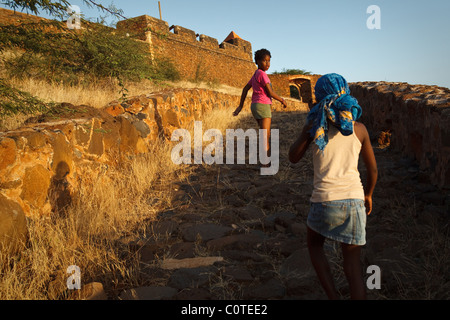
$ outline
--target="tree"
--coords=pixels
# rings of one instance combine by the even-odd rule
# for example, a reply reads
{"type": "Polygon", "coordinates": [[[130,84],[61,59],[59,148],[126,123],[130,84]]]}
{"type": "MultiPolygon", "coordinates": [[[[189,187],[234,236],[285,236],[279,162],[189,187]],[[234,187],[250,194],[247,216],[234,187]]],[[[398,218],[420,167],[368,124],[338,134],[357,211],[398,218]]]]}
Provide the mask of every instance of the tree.
{"type": "Polygon", "coordinates": [[[307,71],[303,69],[288,69],[282,68],[284,69],[280,72],[276,71],[272,73],[275,74],[279,74],[296,75],[311,75],[311,72],[307,71]]]}
{"type": "MultiPolygon", "coordinates": [[[[17,9],[30,11],[37,16],[41,10],[55,17],[62,18],[67,14],[67,9],[72,5],[66,0],[2,0],[2,4],[3,4],[15,10],[17,9]]],[[[112,6],[107,8],[93,0],[83,0],[84,3],[90,7],[96,7],[103,11],[103,12],[107,12],[113,15],[123,17],[123,11],[112,6]]]]}
{"type": "MultiPolygon", "coordinates": [[[[0,53],[5,50],[11,50],[18,53],[10,57],[1,59],[6,75],[18,78],[35,78],[48,81],[69,84],[80,83],[88,85],[95,79],[117,79],[120,87],[121,99],[125,99],[128,91],[125,87],[125,81],[138,81],[144,78],[162,80],[176,80],[178,76],[175,66],[169,61],[157,58],[152,60],[146,44],[135,40],[124,33],[110,28],[104,25],[104,17],[101,23],[93,23],[83,20],[83,30],[70,30],[63,22],[54,20],[45,20],[37,22],[26,22],[19,25],[8,24],[0,25],[0,53]]],[[[25,92],[12,88],[8,83],[6,79],[0,78],[0,117],[17,113],[29,114],[38,111],[43,111],[56,105],[53,103],[45,103],[25,92]]],[[[18,8],[28,10],[35,14],[42,10],[47,12],[53,16],[63,17],[69,4],[67,0],[6,0],[2,2],[14,9],[18,8]]],[[[91,0],[83,0],[87,5],[94,6],[117,17],[121,17],[122,11],[112,5],[107,8],[91,0]]]]}

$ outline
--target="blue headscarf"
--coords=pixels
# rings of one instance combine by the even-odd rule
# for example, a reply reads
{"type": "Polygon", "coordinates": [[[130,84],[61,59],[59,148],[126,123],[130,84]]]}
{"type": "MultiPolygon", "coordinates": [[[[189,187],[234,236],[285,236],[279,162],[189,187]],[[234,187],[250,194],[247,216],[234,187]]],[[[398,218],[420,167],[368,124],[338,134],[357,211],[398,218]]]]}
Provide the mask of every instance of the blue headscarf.
{"type": "Polygon", "coordinates": [[[350,95],[350,90],[346,80],[341,76],[332,72],[319,78],[315,86],[315,95],[318,102],[310,111],[307,117],[308,122],[312,122],[312,127],[309,133],[321,151],[323,151],[328,142],[328,127],[327,118],[345,136],[352,135],[354,122],[361,117],[362,110],[355,98],[350,95]]]}

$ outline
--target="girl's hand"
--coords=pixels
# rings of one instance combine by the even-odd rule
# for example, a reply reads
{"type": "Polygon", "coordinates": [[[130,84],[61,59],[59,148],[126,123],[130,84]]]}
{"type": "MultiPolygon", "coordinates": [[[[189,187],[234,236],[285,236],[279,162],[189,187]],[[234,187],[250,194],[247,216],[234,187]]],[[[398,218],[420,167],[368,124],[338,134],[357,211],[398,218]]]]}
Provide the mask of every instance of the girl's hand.
{"type": "Polygon", "coordinates": [[[236,116],[241,112],[242,108],[243,107],[238,107],[233,113],[234,116],[236,116]]]}
{"type": "Polygon", "coordinates": [[[283,104],[284,108],[287,108],[287,104],[285,100],[283,98],[281,102],[283,104]]]}
{"type": "Polygon", "coordinates": [[[369,216],[372,211],[372,196],[370,195],[365,195],[365,204],[367,216],[368,214],[369,216]]]}

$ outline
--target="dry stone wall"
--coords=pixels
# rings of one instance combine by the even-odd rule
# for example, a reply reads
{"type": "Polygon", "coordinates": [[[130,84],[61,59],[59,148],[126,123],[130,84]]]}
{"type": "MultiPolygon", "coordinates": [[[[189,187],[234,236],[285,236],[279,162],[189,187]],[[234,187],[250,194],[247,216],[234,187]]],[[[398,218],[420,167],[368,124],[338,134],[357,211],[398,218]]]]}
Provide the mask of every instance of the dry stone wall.
{"type": "Polygon", "coordinates": [[[392,148],[401,151],[405,156],[416,159],[423,172],[430,172],[429,178],[431,183],[439,187],[450,188],[450,89],[436,86],[412,85],[405,83],[365,82],[359,82],[350,84],[351,94],[356,97],[363,109],[363,115],[362,120],[376,138],[382,133],[388,134],[392,148]]]}

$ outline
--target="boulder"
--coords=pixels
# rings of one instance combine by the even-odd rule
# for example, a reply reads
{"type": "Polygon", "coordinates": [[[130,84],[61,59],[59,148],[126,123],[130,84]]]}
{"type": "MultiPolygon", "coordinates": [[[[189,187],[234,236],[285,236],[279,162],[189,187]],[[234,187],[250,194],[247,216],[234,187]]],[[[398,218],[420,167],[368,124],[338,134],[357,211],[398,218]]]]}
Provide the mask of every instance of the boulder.
{"type": "Polygon", "coordinates": [[[140,287],[127,290],[123,291],[120,295],[120,299],[125,300],[158,300],[169,299],[173,297],[179,290],[169,287],[148,286],[146,287],[140,287]]]}
{"type": "Polygon", "coordinates": [[[85,285],[79,290],[75,290],[72,294],[70,298],[70,299],[77,300],[107,300],[108,298],[104,290],[102,283],[96,282],[92,282],[85,285]]]}
{"type": "Polygon", "coordinates": [[[23,245],[27,242],[28,236],[27,222],[26,221],[25,214],[20,205],[0,194],[0,250],[12,254],[18,252],[23,245]]]}

